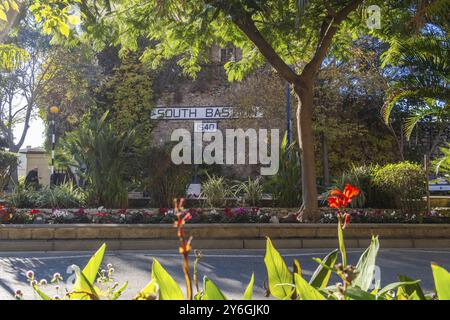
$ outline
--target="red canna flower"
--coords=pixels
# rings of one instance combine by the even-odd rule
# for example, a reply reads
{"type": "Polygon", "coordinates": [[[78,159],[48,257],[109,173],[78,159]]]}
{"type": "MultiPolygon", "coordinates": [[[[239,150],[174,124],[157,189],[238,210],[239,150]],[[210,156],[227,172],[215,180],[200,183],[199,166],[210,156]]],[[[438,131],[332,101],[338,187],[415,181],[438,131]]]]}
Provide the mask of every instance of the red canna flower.
{"type": "Polygon", "coordinates": [[[360,189],[349,184],[347,184],[342,193],[341,191],[337,189],[333,189],[330,194],[330,196],[328,199],[330,209],[331,208],[335,208],[337,209],[341,207],[345,208],[347,207],[349,203],[351,203],[352,199],[360,194],[360,189]]]}
{"type": "Polygon", "coordinates": [[[351,201],[351,199],[359,195],[360,193],[360,189],[349,184],[347,184],[344,189],[343,193],[345,197],[351,201]]]}
{"type": "Polygon", "coordinates": [[[343,202],[341,198],[337,196],[330,196],[328,199],[329,207],[332,208],[336,209],[340,208],[343,204],[343,202]]]}

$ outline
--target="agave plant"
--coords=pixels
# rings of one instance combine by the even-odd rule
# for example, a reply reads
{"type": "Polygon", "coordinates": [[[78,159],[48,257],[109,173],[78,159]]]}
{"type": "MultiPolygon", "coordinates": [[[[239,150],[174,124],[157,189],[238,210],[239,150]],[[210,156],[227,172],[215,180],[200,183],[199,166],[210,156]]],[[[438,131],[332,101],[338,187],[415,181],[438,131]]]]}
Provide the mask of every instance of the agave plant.
{"type": "Polygon", "coordinates": [[[63,147],[67,153],[71,155],[71,164],[78,168],[83,177],[87,180],[88,188],[91,195],[91,199],[95,204],[113,208],[122,208],[127,206],[128,195],[124,179],[126,167],[126,149],[133,137],[134,131],[130,131],[125,133],[117,133],[114,129],[106,120],[108,113],[107,111],[100,119],[93,119],[87,124],[82,126],[78,129],[67,134],[63,147]]]}
{"type": "Polygon", "coordinates": [[[261,183],[261,177],[257,177],[255,180],[250,177],[249,176],[247,181],[239,183],[234,187],[236,191],[235,194],[237,195],[242,194],[242,202],[247,205],[254,206],[258,206],[261,200],[263,192],[263,186],[261,183]]]}

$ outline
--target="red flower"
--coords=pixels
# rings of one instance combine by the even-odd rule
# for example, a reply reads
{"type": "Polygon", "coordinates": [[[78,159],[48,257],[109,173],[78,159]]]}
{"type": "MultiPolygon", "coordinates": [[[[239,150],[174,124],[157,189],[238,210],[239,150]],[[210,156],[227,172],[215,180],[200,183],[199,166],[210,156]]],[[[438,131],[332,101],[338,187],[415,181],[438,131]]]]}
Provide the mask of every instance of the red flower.
{"type": "Polygon", "coordinates": [[[28,213],[29,215],[33,215],[41,213],[42,212],[38,209],[31,209],[28,213]]]}
{"type": "Polygon", "coordinates": [[[230,208],[225,208],[224,211],[225,216],[228,218],[231,218],[235,215],[234,214],[230,208]]]}
{"type": "Polygon", "coordinates": [[[351,203],[352,199],[360,194],[360,189],[349,184],[347,184],[342,193],[341,191],[337,189],[333,189],[330,194],[331,195],[328,199],[329,204],[330,208],[339,208],[341,207],[346,208],[349,203],[351,203]]]}
{"type": "Polygon", "coordinates": [[[95,216],[100,217],[105,217],[109,214],[108,213],[103,211],[100,211],[96,213],[95,216]]]}
{"type": "Polygon", "coordinates": [[[343,204],[342,199],[340,197],[336,196],[330,196],[328,199],[329,207],[332,208],[336,208],[334,209],[340,208],[343,204]]]}

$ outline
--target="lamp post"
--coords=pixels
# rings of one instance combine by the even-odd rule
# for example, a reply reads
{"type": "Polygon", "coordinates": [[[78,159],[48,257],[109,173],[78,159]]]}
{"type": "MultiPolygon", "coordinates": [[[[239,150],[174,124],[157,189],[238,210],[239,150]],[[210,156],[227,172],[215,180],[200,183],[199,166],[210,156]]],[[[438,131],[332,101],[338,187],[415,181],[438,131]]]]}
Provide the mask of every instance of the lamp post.
{"type": "Polygon", "coordinates": [[[50,110],[51,116],[51,130],[52,134],[51,141],[51,168],[50,185],[54,185],[54,159],[55,139],[55,133],[56,129],[55,124],[55,115],[59,112],[59,108],[56,106],[51,106],[49,110],[50,110]]]}

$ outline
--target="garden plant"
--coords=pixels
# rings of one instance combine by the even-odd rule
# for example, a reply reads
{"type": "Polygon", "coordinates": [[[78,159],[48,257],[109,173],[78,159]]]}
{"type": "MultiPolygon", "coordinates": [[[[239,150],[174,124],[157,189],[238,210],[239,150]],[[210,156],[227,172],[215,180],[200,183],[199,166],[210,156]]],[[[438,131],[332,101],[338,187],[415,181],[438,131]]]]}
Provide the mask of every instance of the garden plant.
{"type": "MultiPolygon", "coordinates": [[[[342,191],[337,189],[332,191],[328,200],[330,208],[336,209],[339,246],[323,258],[313,258],[319,265],[308,281],[304,275],[299,261],[295,259],[292,270],[287,266],[281,255],[275,248],[268,237],[266,244],[266,253],[264,259],[267,272],[267,294],[277,299],[310,300],[428,300],[433,299],[450,300],[450,273],[439,265],[431,262],[431,269],[434,279],[435,293],[425,293],[420,286],[420,280],[414,280],[403,275],[399,276],[399,281],[382,286],[377,280],[373,289],[374,272],[379,246],[378,236],[373,236],[369,246],[361,255],[356,265],[348,265],[344,237],[345,229],[350,226],[350,216],[347,212],[347,206],[361,193],[358,188],[347,184],[342,191]],[[336,274],[340,281],[331,285],[330,280],[332,274],[336,274]]],[[[199,257],[194,260],[193,274],[191,274],[189,256],[192,249],[192,238],[185,234],[184,226],[192,217],[191,213],[184,208],[184,199],[174,200],[176,219],[174,223],[180,243],[179,250],[183,260],[183,271],[185,280],[186,294],[184,294],[180,286],[164,268],[157,259],[153,260],[151,278],[147,285],[133,297],[137,300],[193,300],[227,300],[226,296],[209,276],[204,276],[202,287],[198,282],[197,266],[199,257]]],[[[37,281],[33,271],[27,271],[27,277],[33,289],[43,300],[83,300],[118,299],[127,287],[127,282],[121,285],[114,281],[112,264],[105,269],[100,269],[106,248],[104,243],[82,270],[78,265],[72,267],[76,275],[76,280],[72,288],[63,293],[59,283],[62,279],[60,274],[55,274],[50,282],[58,284],[55,286],[56,296],[46,292],[47,280],[37,281]]],[[[251,275],[242,299],[251,300],[253,296],[254,275],[251,275]]],[[[15,295],[18,300],[23,297],[23,292],[19,290],[15,295]]]]}

